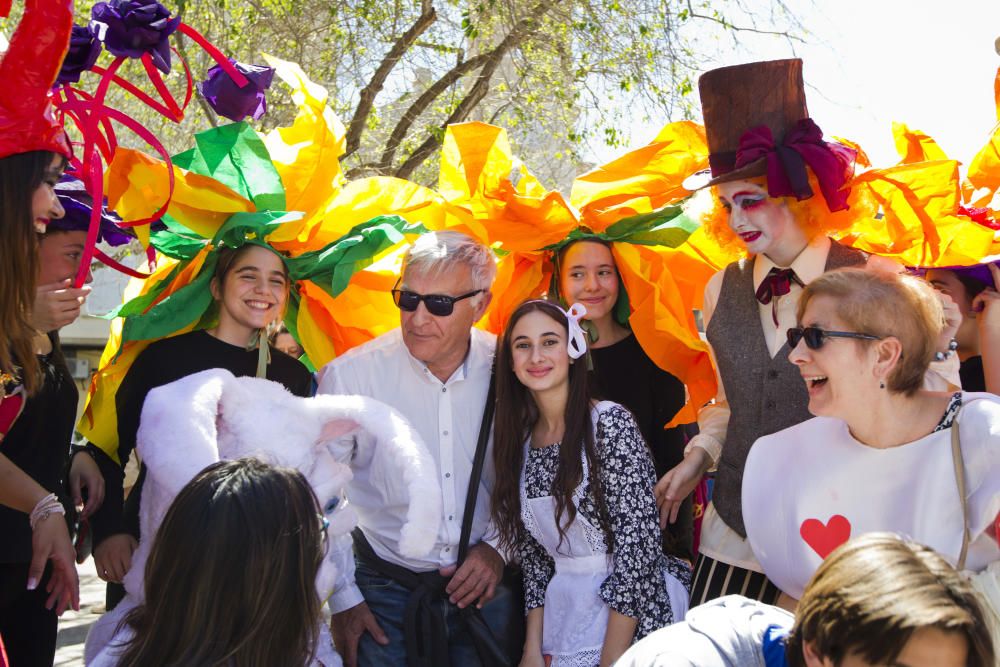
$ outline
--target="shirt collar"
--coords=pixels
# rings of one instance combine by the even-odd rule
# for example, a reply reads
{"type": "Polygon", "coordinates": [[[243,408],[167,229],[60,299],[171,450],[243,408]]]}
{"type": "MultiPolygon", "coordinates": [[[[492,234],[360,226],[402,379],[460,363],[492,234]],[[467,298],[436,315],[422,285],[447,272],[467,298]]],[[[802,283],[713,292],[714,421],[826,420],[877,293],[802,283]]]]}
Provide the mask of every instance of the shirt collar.
{"type": "Polygon", "coordinates": [[[402,338],[400,329],[400,344],[405,352],[411,366],[417,374],[429,382],[446,386],[454,382],[462,381],[479,372],[489,372],[492,366],[495,351],[496,339],[494,335],[474,327],[471,331],[469,348],[461,364],[443,384],[427,367],[425,363],[413,357],[402,338]]]}
{"type": "Polygon", "coordinates": [[[792,268],[803,284],[807,284],[824,273],[831,245],[831,241],[829,237],[823,234],[818,234],[807,245],[793,261],[789,267],[780,267],[764,254],[757,255],[754,262],[753,279],[754,290],[757,290],[772,268],[792,268]]]}

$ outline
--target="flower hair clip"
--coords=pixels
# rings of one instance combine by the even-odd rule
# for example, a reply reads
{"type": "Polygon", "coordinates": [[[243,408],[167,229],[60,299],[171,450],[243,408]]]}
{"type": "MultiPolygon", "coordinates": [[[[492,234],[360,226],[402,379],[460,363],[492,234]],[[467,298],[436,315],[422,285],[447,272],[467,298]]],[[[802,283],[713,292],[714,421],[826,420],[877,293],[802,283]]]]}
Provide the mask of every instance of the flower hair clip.
{"type": "Polygon", "coordinates": [[[586,334],[580,324],[580,320],[586,316],[587,312],[586,308],[580,303],[574,303],[569,309],[562,311],[567,318],[568,338],[567,350],[570,358],[575,360],[583,356],[587,350],[586,334]]]}

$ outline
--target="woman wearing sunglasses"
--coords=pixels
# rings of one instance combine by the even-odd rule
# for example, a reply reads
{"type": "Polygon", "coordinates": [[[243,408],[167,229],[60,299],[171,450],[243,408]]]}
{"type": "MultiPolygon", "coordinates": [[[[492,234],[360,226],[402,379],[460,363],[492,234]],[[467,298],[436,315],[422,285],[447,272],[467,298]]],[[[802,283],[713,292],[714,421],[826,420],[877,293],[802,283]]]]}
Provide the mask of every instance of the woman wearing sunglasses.
{"type": "Polygon", "coordinates": [[[799,599],[808,580],[829,552],[849,538],[875,531],[898,532],[933,548],[961,570],[981,571],[1000,558],[994,524],[1000,510],[1000,399],[992,394],[933,392],[922,388],[944,321],[939,298],[927,284],[915,277],[853,269],[828,273],[811,282],[803,291],[798,304],[798,327],[788,330],[789,359],[797,367],[808,393],[808,410],[817,417],[757,441],[747,458],[742,503],[748,539],[768,578],[790,597],[799,599]]]}
{"type": "MultiPolygon", "coordinates": [[[[657,486],[662,522],[675,520],[680,505],[708,469],[717,468],[712,500],[704,515],[692,594],[692,606],[728,594],[740,594],[773,604],[780,592],[764,575],[747,541],[741,493],[746,458],[756,440],[809,419],[807,394],[796,367],[788,361],[785,331],[795,325],[796,304],[803,288],[826,271],[852,266],[898,270],[892,263],[835,242],[830,236],[874,215],[874,205],[857,189],[849,188],[857,151],[839,143],[827,142],[806,109],[801,60],[782,60],[727,67],[705,73],[699,83],[710,155],[713,206],[704,219],[708,232],[722,244],[740,244],[748,255],[716,274],[706,287],[703,312],[707,336],[720,374],[717,401],[699,411],[699,434],[687,445],[684,460],[661,479],[657,486]]],[[[945,350],[955,329],[943,333],[938,349],[945,350]]]]}

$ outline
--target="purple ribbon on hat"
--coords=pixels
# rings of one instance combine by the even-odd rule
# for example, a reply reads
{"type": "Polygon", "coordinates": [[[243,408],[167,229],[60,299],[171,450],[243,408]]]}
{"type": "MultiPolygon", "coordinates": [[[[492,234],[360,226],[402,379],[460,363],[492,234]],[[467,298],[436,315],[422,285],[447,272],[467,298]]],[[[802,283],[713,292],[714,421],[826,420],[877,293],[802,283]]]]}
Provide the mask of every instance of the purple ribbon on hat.
{"type": "Polygon", "coordinates": [[[823,132],[812,119],[806,118],[797,122],[787,133],[781,144],[775,144],[770,128],[766,126],[758,126],[742,134],[736,154],[735,169],[740,169],[762,158],[767,158],[767,182],[769,195],[773,197],[795,196],[799,201],[814,194],[809,184],[806,166],[810,167],[816,176],[829,210],[833,212],[848,209],[847,200],[850,190],[843,188],[853,173],[856,151],[840,144],[823,141],[823,132]]]}

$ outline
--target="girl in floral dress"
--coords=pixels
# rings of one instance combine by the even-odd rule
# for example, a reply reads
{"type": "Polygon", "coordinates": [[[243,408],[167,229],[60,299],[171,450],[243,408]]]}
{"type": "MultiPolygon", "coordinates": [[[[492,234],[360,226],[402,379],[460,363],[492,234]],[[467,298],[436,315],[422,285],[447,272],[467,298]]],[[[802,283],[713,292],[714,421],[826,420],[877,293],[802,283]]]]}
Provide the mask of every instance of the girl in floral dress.
{"type": "Polygon", "coordinates": [[[594,402],[589,394],[585,337],[578,323],[586,310],[577,303],[567,312],[547,301],[527,301],[514,311],[497,348],[497,404],[494,450],[497,480],[492,501],[492,515],[503,547],[519,553],[523,570],[528,628],[522,665],[610,666],[635,640],[684,616],[690,575],[687,565],[663,554],[653,489],[655,477],[652,461],[632,414],[615,402],[594,402]]]}

